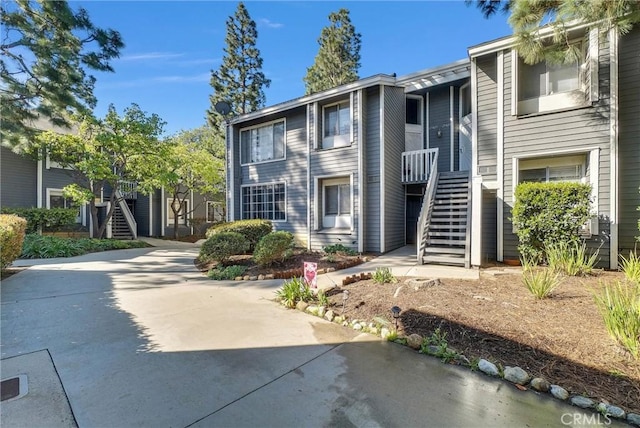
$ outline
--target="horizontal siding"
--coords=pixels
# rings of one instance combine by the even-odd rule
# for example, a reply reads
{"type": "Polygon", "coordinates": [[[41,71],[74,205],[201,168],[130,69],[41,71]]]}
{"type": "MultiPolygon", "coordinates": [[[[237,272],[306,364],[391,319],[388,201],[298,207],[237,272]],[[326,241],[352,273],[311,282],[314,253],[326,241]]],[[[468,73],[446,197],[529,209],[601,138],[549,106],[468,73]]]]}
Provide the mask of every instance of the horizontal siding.
{"type": "Polygon", "coordinates": [[[37,162],[26,157],[14,153],[9,149],[4,147],[0,147],[0,207],[28,208],[37,206],[37,162]]]}
{"type": "MultiPolygon", "coordinates": [[[[307,243],[307,187],[306,183],[307,149],[306,106],[286,112],[286,136],[285,140],[286,150],[285,160],[248,165],[240,167],[240,179],[235,192],[237,203],[236,219],[242,218],[241,205],[241,186],[246,185],[275,183],[286,182],[286,221],[273,221],[274,229],[291,232],[299,243],[307,243]]],[[[257,121],[243,123],[241,128],[257,125],[261,122],[267,122],[281,118],[269,116],[257,121]]],[[[239,132],[236,133],[235,153],[239,153],[239,132]]]]}
{"type": "Polygon", "coordinates": [[[610,200],[609,195],[610,185],[609,118],[609,70],[608,45],[605,40],[601,40],[599,76],[600,100],[592,107],[574,109],[524,117],[511,116],[512,67],[510,51],[504,54],[504,109],[505,113],[504,132],[504,258],[509,259],[518,257],[517,247],[518,243],[517,236],[513,233],[510,220],[513,203],[513,157],[535,155],[550,151],[599,148],[600,163],[599,168],[598,210],[600,217],[600,235],[588,241],[588,246],[594,250],[598,248],[602,266],[608,265],[609,251],[608,247],[610,200]]]}
{"type": "Polygon", "coordinates": [[[366,184],[364,202],[366,208],[365,215],[364,250],[368,252],[381,252],[380,227],[381,218],[380,213],[380,159],[380,95],[379,86],[367,89],[364,99],[366,104],[363,112],[365,117],[364,123],[365,143],[365,176],[364,180],[366,184]]]}
{"type": "Polygon", "coordinates": [[[635,247],[637,243],[636,236],[640,235],[638,228],[638,221],[640,213],[637,209],[640,205],[640,51],[640,27],[636,27],[633,31],[621,37],[619,45],[619,158],[619,199],[620,203],[619,220],[619,246],[622,255],[627,256],[629,251],[635,247]]]}
{"type": "MultiPolygon", "coordinates": [[[[340,243],[354,250],[358,250],[358,217],[360,212],[359,201],[359,189],[357,185],[359,180],[358,171],[358,152],[359,148],[358,129],[358,116],[357,93],[353,93],[353,97],[344,97],[340,99],[352,99],[352,114],[353,120],[352,124],[353,140],[351,146],[327,149],[312,149],[310,157],[310,172],[311,180],[310,184],[311,234],[311,250],[320,250],[326,245],[334,243],[340,243]],[[338,234],[333,233],[326,233],[322,229],[322,201],[315,199],[316,190],[315,186],[317,177],[346,177],[353,176],[351,229],[347,232],[338,234]],[[314,229],[317,222],[318,230],[314,229]]],[[[315,138],[320,138],[321,116],[313,122],[317,124],[318,129],[313,134],[315,138]]],[[[321,114],[322,106],[318,105],[317,112],[321,114]]],[[[318,196],[322,189],[318,189],[318,196]]],[[[334,102],[338,99],[326,102],[334,102]]]]}
{"type": "Polygon", "coordinates": [[[401,182],[402,164],[402,154],[404,150],[405,128],[405,96],[402,88],[384,86],[384,112],[385,116],[384,125],[384,195],[385,223],[385,251],[390,251],[405,245],[405,196],[404,188],[401,182]]]}
{"type": "Polygon", "coordinates": [[[497,159],[497,73],[496,54],[491,54],[476,60],[477,114],[477,129],[478,161],[479,171],[473,171],[478,174],[490,166],[492,172],[482,173],[484,181],[492,181],[497,179],[496,171],[497,159]]]}

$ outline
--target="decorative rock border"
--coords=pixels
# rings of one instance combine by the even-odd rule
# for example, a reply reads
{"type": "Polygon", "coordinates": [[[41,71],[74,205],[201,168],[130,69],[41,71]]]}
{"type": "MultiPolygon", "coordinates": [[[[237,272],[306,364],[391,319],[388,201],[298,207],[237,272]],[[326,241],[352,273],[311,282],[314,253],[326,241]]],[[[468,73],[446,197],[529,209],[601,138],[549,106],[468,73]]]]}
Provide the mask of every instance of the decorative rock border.
{"type": "MultiPolygon", "coordinates": [[[[621,408],[606,402],[597,402],[587,397],[579,395],[572,395],[565,389],[560,386],[551,384],[543,378],[533,377],[520,367],[507,366],[501,371],[496,364],[484,359],[478,359],[477,364],[477,369],[487,375],[503,379],[512,383],[519,389],[524,391],[530,389],[540,393],[548,393],[556,399],[567,402],[582,409],[589,410],[634,426],[640,427],[640,414],[626,412],[621,408]]],[[[354,319],[350,320],[344,315],[336,315],[333,310],[327,310],[325,306],[310,305],[305,302],[299,302],[296,309],[361,332],[368,333],[378,336],[385,340],[392,336],[394,329],[389,321],[380,317],[375,317],[372,322],[354,319]]],[[[420,352],[424,338],[416,333],[402,339],[402,343],[420,352]]],[[[457,364],[473,368],[473,364],[463,355],[447,347],[446,352],[455,355],[454,359],[457,364]]],[[[442,349],[434,345],[428,345],[424,354],[434,356],[440,356],[442,349]]],[[[437,284],[439,282],[431,282],[429,286],[437,284]]]]}

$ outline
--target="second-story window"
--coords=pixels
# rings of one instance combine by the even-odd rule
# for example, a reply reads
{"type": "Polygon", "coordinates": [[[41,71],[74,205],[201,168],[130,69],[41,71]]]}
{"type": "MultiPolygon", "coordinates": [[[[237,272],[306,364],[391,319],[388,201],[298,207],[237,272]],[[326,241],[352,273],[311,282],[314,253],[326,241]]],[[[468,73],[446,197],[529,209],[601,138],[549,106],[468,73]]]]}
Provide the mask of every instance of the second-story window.
{"type": "Polygon", "coordinates": [[[247,164],[280,160],[285,158],[285,121],[280,121],[247,129],[241,130],[240,134],[241,144],[241,164],[247,164]]]}
{"type": "Polygon", "coordinates": [[[324,149],[351,145],[351,117],[350,102],[347,100],[335,104],[324,106],[322,119],[323,121],[322,148],[324,149]]]}

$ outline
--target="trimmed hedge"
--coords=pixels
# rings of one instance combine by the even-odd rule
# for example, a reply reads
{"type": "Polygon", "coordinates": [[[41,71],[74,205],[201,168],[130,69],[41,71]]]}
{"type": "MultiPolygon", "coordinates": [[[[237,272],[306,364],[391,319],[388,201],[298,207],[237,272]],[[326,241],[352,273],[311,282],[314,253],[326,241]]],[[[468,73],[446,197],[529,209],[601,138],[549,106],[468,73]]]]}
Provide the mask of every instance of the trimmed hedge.
{"type": "Polygon", "coordinates": [[[294,237],[290,232],[282,231],[276,231],[268,234],[259,241],[255,249],[253,257],[256,263],[262,266],[267,266],[277,262],[283,262],[293,254],[292,249],[294,241],[294,237]]]}
{"type": "Polygon", "coordinates": [[[77,213],[77,209],[67,208],[2,208],[2,214],[15,214],[25,219],[27,222],[26,234],[37,233],[41,230],[46,230],[57,231],[66,226],[74,225],[76,220],[77,213]]]}
{"type": "Polygon", "coordinates": [[[247,251],[249,244],[244,236],[236,232],[220,232],[211,236],[202,244],[199,257],[201,261],[205,262],[212,261],[216,261],[221,264],[225,264],[231,256],[242,254],[247,251]]]}
{"type": "Polygon", "coordinates": [[[27,221],[19,216],[10,214],[0,214],[0,269],[4,270],[16,260],[21,253],[27,225],[27,221]]]}
{"type": "Polygon", "coordinates": [[[249,243],[249,247],[246,251],[253,251],[260,240],[262,238],[271,232],[273,228],[271,221],[255,219],[256,220],[241,220],[227,223],[223,223],[213,226],[207,230],[206,236],[208,238],[216,234],[224,232],[234,232],[243,235],[249,243]]]}
{"type": "Polygon", "coordinates": [[[519,241],[518,249],[522,257],[532,262],[538,263],[546,257],[544,247],[550,243],[580,243],[579,228],[590,218],[591,192],[591,185],[569,182],[559,182],[557,183],[520,183],[515,190],[515,202],[512,211],[512,222],[519,241]]]}

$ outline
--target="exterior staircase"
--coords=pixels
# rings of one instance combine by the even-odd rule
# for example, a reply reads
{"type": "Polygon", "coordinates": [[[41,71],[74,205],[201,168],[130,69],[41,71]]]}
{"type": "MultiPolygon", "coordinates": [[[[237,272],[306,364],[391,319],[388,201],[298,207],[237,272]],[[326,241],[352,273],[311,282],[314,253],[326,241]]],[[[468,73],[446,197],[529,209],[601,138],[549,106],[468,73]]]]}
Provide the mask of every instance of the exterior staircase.
{"type": "Polygon", "coordinates": [[[112,217],[111,222],[112,238],[122,240],[133,240],[134,238],[133,234],[126,219],[120,204],[116,204],[112,217]]]}
{"type": "Polygon", "coordinates": [[[423,229],[421,238],[423,243],[422,258],[422,264],[441,264],[463,266],[468,268],[470,264],[470,221],[471,189],[468,171],[456,171],[439,173],[433,199],[430,205],[431,210],[428,216],[428,221],[423,229]]]}

